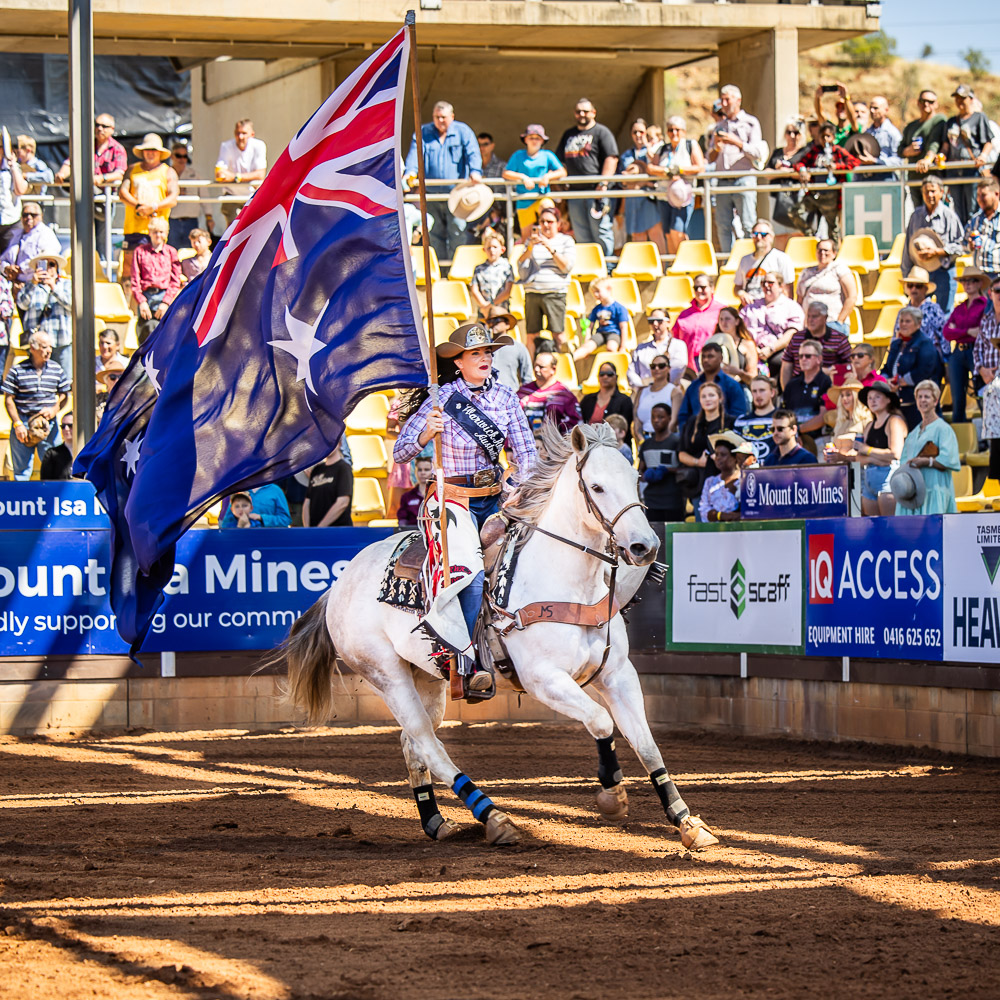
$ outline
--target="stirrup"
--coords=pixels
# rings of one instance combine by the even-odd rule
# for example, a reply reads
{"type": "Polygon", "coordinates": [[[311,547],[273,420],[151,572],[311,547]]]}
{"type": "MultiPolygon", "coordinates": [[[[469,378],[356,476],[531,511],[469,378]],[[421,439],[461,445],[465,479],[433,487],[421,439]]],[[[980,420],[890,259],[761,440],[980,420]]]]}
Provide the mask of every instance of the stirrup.
{"type": "Polygon", "coordinates": [[[465,689],[465,698],[469,701],[491,699],[496,693],[496,685],[492,674],[487,670],[482,668],[463,677],[465,689]]]}

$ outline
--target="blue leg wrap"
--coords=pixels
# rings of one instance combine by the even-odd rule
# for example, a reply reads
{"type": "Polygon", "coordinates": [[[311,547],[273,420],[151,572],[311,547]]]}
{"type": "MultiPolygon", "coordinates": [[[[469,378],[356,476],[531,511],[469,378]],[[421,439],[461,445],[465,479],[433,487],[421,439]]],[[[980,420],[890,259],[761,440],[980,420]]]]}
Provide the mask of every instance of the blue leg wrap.
{"type": "Polygon", "coordinates": [[[479,571],[472,579],[470,583],[458,593],[458,598],[463,616],[467,625],[469,635],[471,640],[475,625],[481,606],[484,587],[484,571],[479,571]]]}
{"type": "Polygon", "coordinates": [[[485,823],[490,814],[496,807],[490,798],[484,793],[463,773],[458,773],[451,787],[455,793],[472,813],[475,819],[485,823]]]}

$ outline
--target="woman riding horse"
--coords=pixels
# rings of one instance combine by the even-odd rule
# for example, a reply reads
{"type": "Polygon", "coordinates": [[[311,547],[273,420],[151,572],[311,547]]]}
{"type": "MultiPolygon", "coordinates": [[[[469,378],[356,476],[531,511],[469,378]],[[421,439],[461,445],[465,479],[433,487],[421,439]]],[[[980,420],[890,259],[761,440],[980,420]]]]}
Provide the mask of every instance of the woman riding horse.
{"type": "MultiPolygon", "coordinates": [[[[479,533],[487,518],[500,510],[504,487],[515,487],[535,464],[536,452],[533,436],[515,392],[500,382],[492,366],[492,352],[514,341],[505,334],[494,339],[487,327],[474,322],[460,327],[435,349],[439,357],[454,362],[454,375],[443,371],[439,397],[440,412],[432,408],[432,399],[426,398],[405,422],[394,447],[393,460],[401,464],[415,458],[436,434],[440,434],[444,481],[444,499],[449,523],[447,537],[450,584],[446,587],[437,586],[440,570],[436,567],[431,606],[422,627],[458,656],[459,672],[466,676],[467,691],[487,696],[494,686],[491,673],[478,665],[471,635],[483,600],[484,570],[479,533]],[[499,456],[506,443],[512,462],[511,472],[505,482],[499,456]]],[[[429,527],[429,551],[440,552],[440,515],[437,483],[431,480],[423,506],[423,523],[429,527]]],[[[415,406],[426,389],[405,405],[405,410],[415,406]]]]}

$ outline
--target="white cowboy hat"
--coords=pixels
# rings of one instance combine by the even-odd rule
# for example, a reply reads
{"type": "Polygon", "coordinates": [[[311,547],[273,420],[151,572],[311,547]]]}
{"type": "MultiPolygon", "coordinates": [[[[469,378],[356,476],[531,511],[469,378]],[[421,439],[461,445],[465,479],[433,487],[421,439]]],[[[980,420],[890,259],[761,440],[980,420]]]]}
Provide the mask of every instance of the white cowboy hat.
{"type": "Polygon", "coordinates": [[[686,207],[690,204],[693,197],[693,189],[689,183],[681,177],[676,177],[669,185],[667,189],[667,201],[673,208],[680,209],[686,207]]]}
{"type": "Polygon", "coordinates": [[[448,209],[455,217],[468,221],[472,221],[484,215],[494,202],[494,193],[489,186],[480,182],[468,181],[455,186],[449,195],[448,202],[448,209]]]}
{"type": "Polygon", "coordinates": [[[56,264],[57,268],[60,273],[65,273],[67,262],[66,258],[57,254],[41,254],[32,258],[26,266],[26,271],[33,271],[37,269],[42,262],[52,262],[56,264]]]}
{"type": "Polygon", "coordinates": [[[923,505],[926,495],[926,484],[921,470],[905,463],[893,473],[889,481],[890,489],[898,504],[907,509],[918,509],[923,505]]]}
{"type": "Polygon", "coordinates": [[[141,155],[144,150],[157,150],[160,154],[161,162],[167,160],[172,155],[170,151],[164,147],[160,136],[154,133],[149,133],[144,136],[142,143],[133,147],[133,154],[141,158],[141,155]]]}
{"type": "Polygon", "coordinates": [[[933,293],[937,288],[936,283],[930,280],[929,274],[925,268],[918,266],[913,266],[908,274],[902,278],[903,283],[918,284],[926,285],[929,294],[933,293]]]}

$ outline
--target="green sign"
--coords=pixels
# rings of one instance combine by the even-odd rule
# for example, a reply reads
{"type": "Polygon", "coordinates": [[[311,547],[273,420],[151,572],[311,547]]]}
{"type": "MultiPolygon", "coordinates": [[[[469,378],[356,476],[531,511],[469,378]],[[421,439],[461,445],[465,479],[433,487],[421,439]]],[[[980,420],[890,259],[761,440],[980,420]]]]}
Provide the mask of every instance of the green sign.
{"type": "Polygon", "coordinates": [[[880,250],[887,251],[891,248],[895,236],[903,230],[903,193],[898,182],[887,180],[883,182],[863,184],[857,183],[845,187],[843,195],[845,227],[845,234],[873,236],[880,250]]]}

